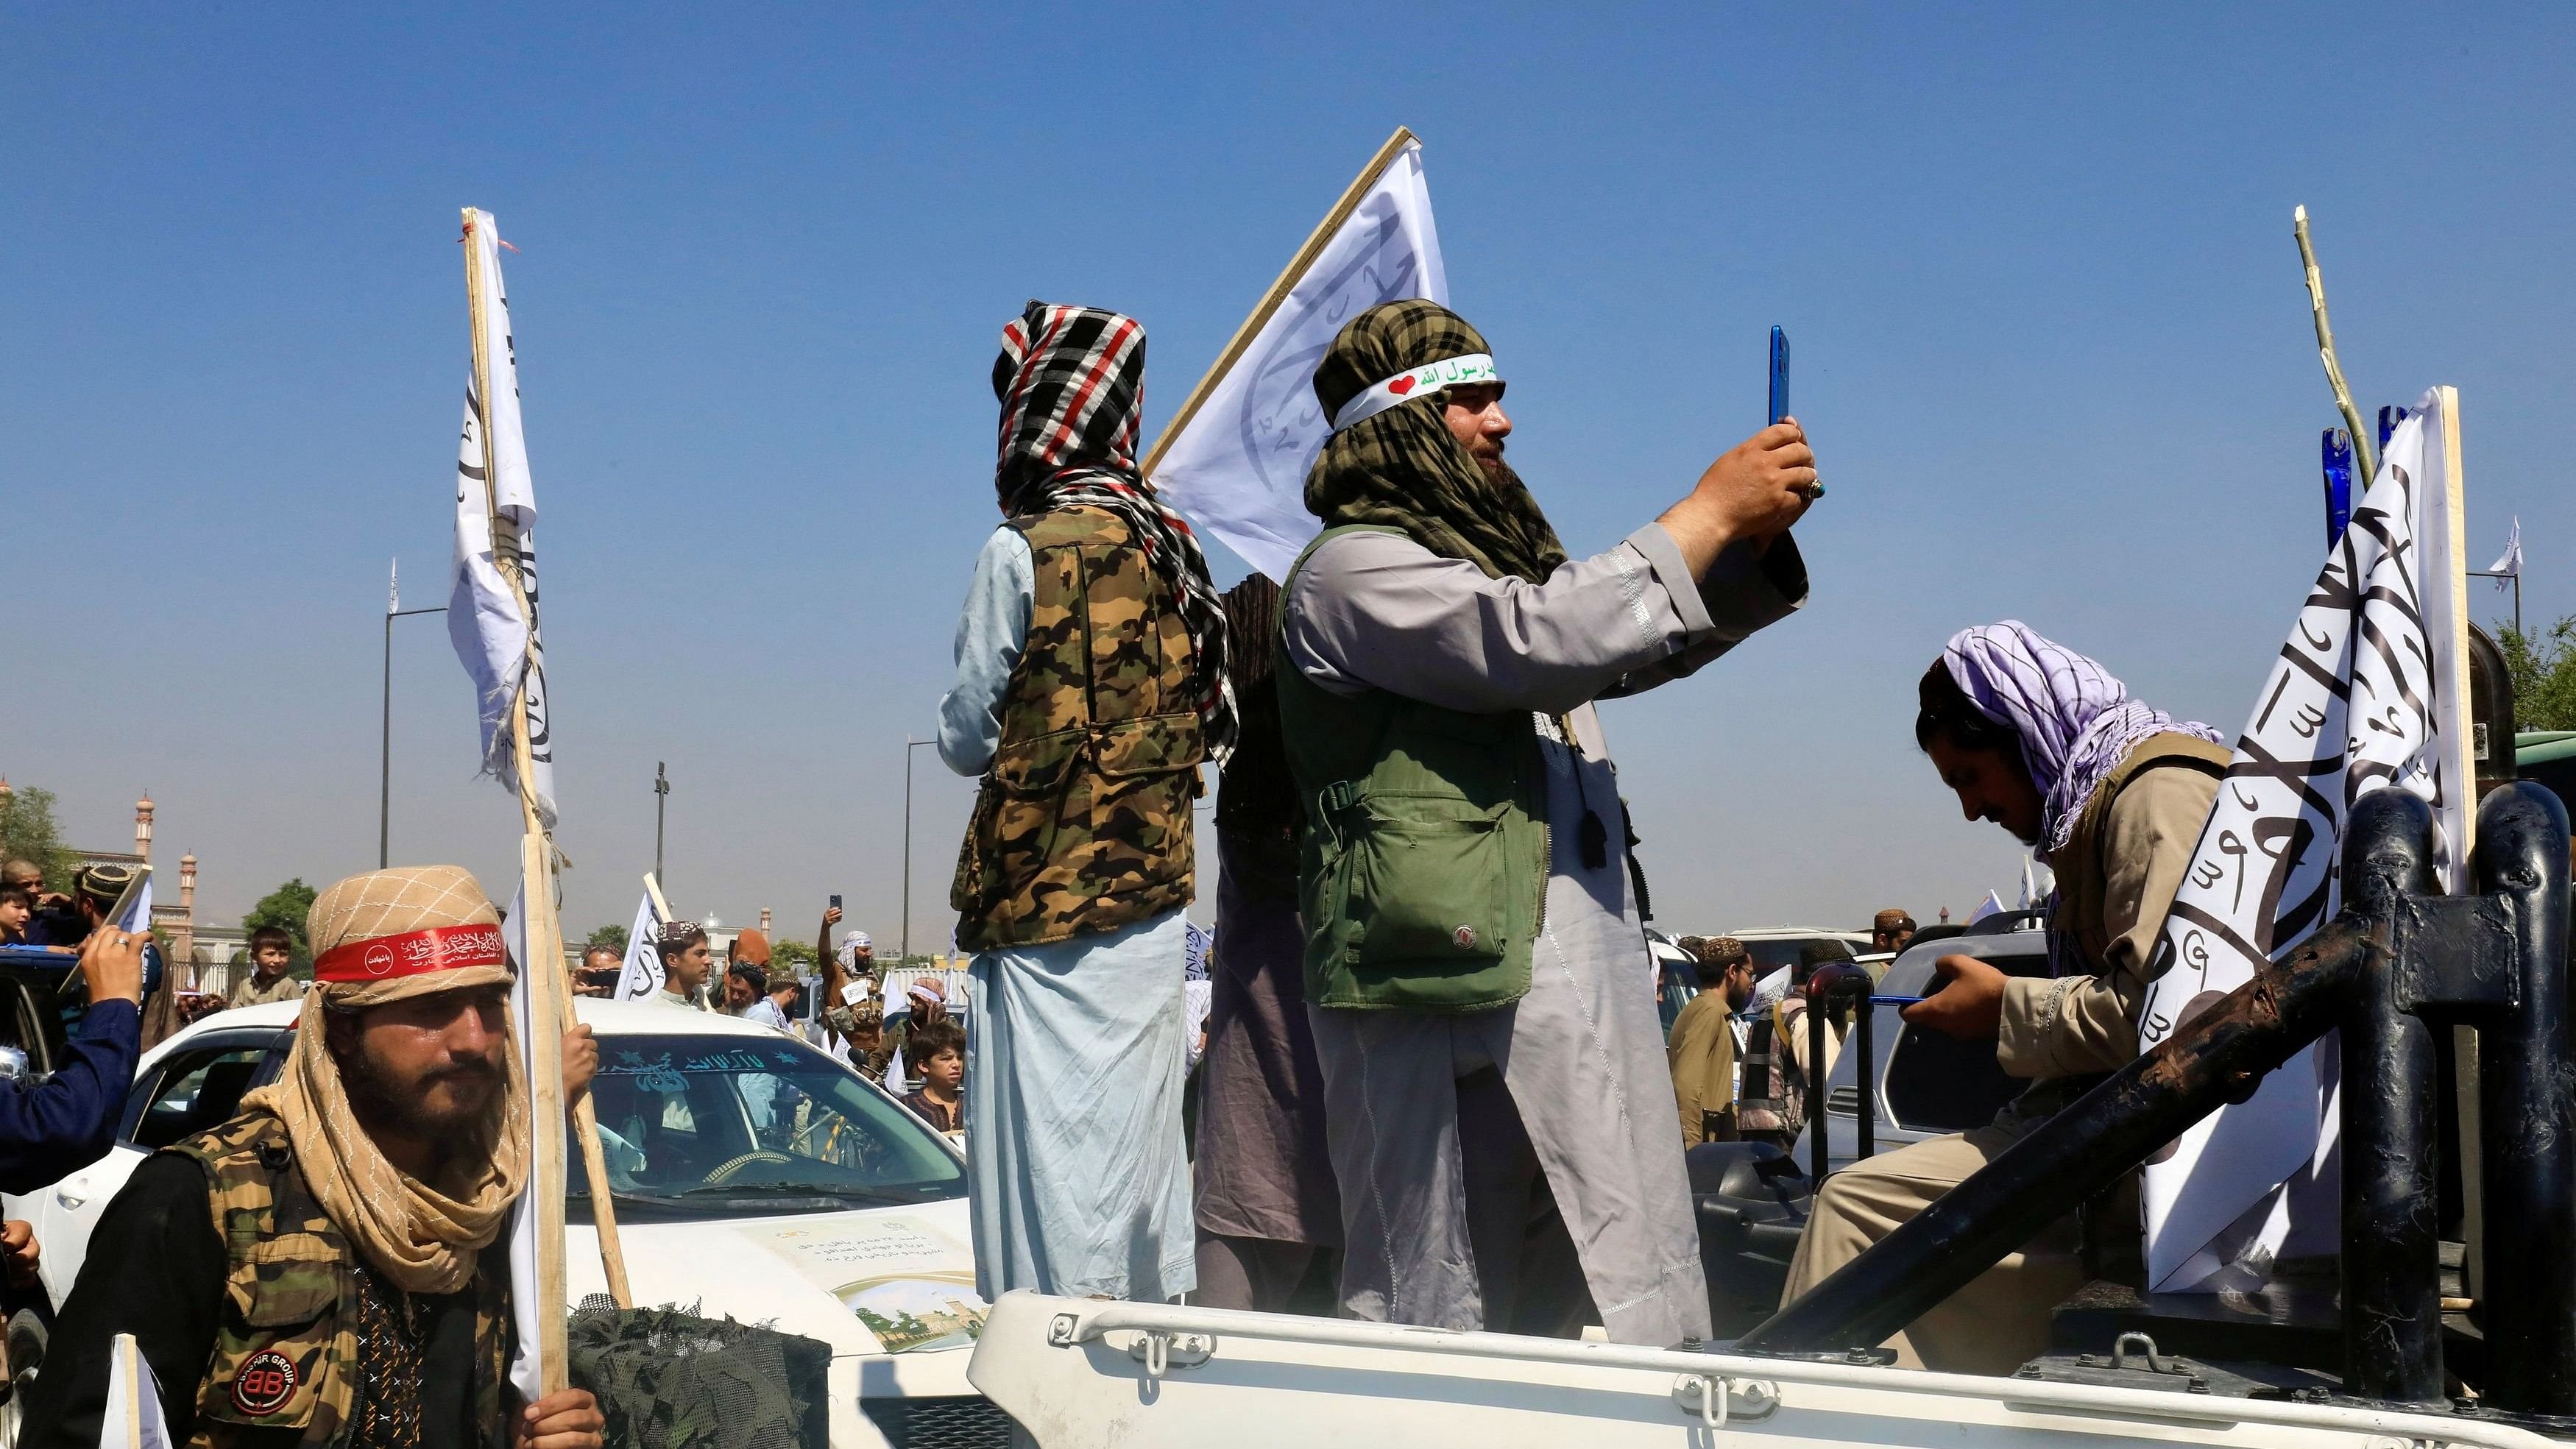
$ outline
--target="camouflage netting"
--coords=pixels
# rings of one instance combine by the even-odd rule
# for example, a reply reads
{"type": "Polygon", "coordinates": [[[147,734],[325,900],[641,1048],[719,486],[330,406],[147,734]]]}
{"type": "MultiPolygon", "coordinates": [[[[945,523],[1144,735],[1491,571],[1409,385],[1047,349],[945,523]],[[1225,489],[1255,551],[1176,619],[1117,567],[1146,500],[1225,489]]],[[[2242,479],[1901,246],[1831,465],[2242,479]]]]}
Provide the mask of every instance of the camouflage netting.
{"type": "Polygon", "coordinates": [[[831,1350],[823,1342],[731,1320],[715,1321],[668,1306],[637,1310],[585,1309],[573,1313],[568,1328],[571,1382],[594,1393],[606,1420],[605,1443],[636,1449],[828,1449],[826,1376],[831,1350]]]}

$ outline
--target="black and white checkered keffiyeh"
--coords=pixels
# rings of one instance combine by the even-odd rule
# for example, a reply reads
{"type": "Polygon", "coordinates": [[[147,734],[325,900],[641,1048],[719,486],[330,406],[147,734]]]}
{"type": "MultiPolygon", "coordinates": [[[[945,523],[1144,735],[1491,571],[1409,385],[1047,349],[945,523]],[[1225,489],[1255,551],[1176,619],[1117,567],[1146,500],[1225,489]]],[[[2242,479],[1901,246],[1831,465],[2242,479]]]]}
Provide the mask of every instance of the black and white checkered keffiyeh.
{"type": "Polygon", "coordinates": [[[1031,301],[1022,315],[1005,326],[992,378],[1000,409],[996,489],[1005,511],[1013,517],[1077,507],[1100,508],[1123,521],[1150,564],[1174,591],[1191,642],[1194,688],[1210,755],[1221,763],[1231,754],[1237,733],[1237,713],[1226,664],[1228,640],[1224,609],[1190,524],[1156,498],[1153,485],[1138,473],[1134,457],[1141,419],[1144,343],[1142,324],[1117,312],[1031,301]]]}

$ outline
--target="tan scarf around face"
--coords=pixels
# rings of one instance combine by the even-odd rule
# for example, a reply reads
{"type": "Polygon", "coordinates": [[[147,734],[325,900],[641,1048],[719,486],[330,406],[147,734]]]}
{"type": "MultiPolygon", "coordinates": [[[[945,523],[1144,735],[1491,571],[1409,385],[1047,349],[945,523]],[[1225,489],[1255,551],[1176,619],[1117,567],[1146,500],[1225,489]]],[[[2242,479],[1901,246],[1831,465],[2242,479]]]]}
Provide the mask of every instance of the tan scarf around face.
{"type": "Polygon", "coordinates": [[[354,1114],[327,1042],[324,1013],[332,1003],[358,1008],[430,993],[510,980],[502,968],[479,968],[356,986],[319,984],[307,994],[285,1074],[279,1081],[244,1097],[243,1110],[273,1112],[286,1127],[298,1167],[324,1211],[377,1269],[406,1293],[443,1294],[461,1290],[475,1274],[479,1250],[491,1243],[525,1183],[530,1152],[527,1095],[517,1052],[504,1049],[503,1089],[485,1120],[454,1145],[436,1184],[412,1178],[389,1162],[354,1114]]]}

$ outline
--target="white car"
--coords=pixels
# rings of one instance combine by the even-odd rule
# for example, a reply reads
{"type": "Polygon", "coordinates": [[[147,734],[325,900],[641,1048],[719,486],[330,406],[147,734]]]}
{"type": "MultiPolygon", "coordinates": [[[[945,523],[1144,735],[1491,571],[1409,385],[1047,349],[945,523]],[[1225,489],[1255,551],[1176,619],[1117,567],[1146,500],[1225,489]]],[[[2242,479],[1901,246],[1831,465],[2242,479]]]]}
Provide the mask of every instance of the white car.
{"type": "MultiPolygon", "coordinates": [[[[966,1382],[966,1365],[987,1307],[975,1292],[963,1159],[957,1147],[856,1073],[800,1040],[739,1019],[654,1004],[581,999],[577,1013],[599,1036],[601,1063],[592,1093],[606,1143],[629,1282],[639,1306],[675,1304],[829,1343],[830,1441],[835,1449],[1007,1446],[1010,1421],[966,1382]]],[[[110,1154],[40,1193],[5,1199],[5,1215],[35,1223],[45,1292],[61,1306],[85,1258],[97,1217],[148,1152],[229,1119],[242,1093],[277,1076],[299,1005],[286,1003],[217,1012],[144,1054],[110,1154]]],[[[584,1174],[575,1167],[568,1192],[568,1297],[606,1294],[584,1174]]],[[[40,1345],[28,1313],[11,1326],[13,1359],[40,1345]]]]}

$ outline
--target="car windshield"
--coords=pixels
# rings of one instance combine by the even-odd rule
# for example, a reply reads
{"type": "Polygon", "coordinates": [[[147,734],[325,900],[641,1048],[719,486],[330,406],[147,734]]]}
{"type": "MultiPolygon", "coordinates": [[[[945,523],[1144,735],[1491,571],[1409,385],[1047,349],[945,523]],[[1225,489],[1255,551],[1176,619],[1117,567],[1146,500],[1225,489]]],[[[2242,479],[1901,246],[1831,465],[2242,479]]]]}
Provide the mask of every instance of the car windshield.
{"type": "MultiPolygon", "coordinates": [[[[620,1204],[700,1216],[769,1215],[882,1204],[912,1204],[964,1196],[963,1170],[936,1136],[839,1062],[784,1036],[620,1035],[603,1038],[592,1092],[613,1196],[620,1204]]],[[[586,1214],[588,1191],[584,1174],[575,1171],[568,1186],[572,1205],[586,1214]]]]}

